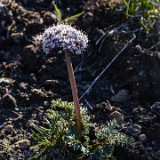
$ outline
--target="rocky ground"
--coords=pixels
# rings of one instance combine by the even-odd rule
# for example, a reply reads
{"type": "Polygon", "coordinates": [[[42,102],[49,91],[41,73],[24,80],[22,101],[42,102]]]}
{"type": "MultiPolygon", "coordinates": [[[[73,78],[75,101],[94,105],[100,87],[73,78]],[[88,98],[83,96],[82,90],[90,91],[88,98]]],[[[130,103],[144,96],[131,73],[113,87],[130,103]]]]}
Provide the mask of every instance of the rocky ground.
{"type": "MultiPolygon", "coordinates": [[[[90,42],[86,52],[83,56],[73,56],[72,59],[74,68],[80,97],[93,82],[97,76],[101,74],[99,78],[88,93],[81,98],[80,102],[88,107],[88,112],[94,116],[93,122],[102,123],[110,119],[116,118],[120,125],[122,131],[135,138],[137,145],[135,149],[122,148],[115,151],[114,156],[116,160],[158,160],[160,156],[160,89],[159,85],[160,77],[160,52],[146,35],[142,32],[139,18],[135,17],[131,19],[127,18],[124,14],[124,6],[116,2],[111,5],[105,1],[97,1],[87,0],[81,1],[62,0],[55,1],[65,17],[78,13],[83,12],[82,16],[69,22],[74,26],[84,31],[88,34],[90,42]]],[[[50,0],[43,1],[35,0],[36,1],[25,0],[21,1],[1,0],[0,7],[0,116],[0,160],[8,159],[11,160],[26,160],[34,153],[33,143],[31,135],[31,129],[36,125],[44,125],[44,117],[45,111],[49,108],[51,100],[59,98],[63,100],[72,101],[70,88],[66,66],[63,53],[59,52],[45,56],[42,50],[36,49],[34,45],[34,39],[36,35],[42,32],[49,26],[57,23],[57,21],[53,6],[50,0]]]]}

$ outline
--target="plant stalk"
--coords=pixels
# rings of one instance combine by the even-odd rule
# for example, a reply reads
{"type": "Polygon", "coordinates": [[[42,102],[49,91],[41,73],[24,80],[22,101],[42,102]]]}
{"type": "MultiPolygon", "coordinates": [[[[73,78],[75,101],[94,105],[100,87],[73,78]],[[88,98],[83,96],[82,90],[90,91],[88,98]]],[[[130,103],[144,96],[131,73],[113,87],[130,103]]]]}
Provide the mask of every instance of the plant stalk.
{"type": "Polygon", "coordinates": [[[67,67],[69,78],[71,87],[73,100],[74,102],[75,110],[76,126],[76,130],[78,134],[81,133],[82,128],[81,121],[80,108],[78,96],[76,84],[76,82],[73,69],[70,57],[69,52],[65,51],[65,56],[67,67]]]}

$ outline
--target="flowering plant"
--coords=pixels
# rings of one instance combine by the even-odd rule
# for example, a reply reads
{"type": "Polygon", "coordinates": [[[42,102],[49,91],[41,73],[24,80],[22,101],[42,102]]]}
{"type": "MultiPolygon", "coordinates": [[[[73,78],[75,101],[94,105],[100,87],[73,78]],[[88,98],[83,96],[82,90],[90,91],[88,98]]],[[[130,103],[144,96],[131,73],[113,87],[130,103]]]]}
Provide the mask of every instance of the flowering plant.
{"type": "Polygon", "coordinates": [[[63,50],[64,51],[66,60],[67,66],[70,82],[72,93],[75,109],[76,127],[77,133],[81,133],[82,128],[81,121],[80,108],[77,91],[76,83],[72,65],[70,58],[70,53],[79,54],[80,54],[87,48],[88,40],[87,36],[82,32],[76,29],[69,25],[61,24],[60,24],[56,26],[52,26],[45,30],[45,32],[41,35],[38,36],[35,40],[36,45],[39,47],[43,48],[43,51],[47,54],[53,50],[55,48],[59,48],[63,50]]]}

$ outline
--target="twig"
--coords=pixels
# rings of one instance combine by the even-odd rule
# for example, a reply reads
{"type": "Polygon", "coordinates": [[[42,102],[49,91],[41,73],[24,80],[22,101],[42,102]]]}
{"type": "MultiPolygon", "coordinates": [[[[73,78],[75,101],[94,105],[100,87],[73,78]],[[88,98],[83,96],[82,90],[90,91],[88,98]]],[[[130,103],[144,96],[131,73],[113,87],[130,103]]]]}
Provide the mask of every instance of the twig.
{"type": "Polygon", "coordinates": [[[160,41],[159,41],[151,47],[151,50],[156,47],[156,46],[160,44],[160,41]]]}
{"type": "Polygon", "coordinates": [[[93,108],[90,104],[86,99],[85,97],[84,100],[90,109],[93,110],[93,108]]]}
{"type": "Polygon", "coordinates": [[[123,51],[127,48],[129,44],[133,42],[135,40],[136,36],[137,35],[133,34],[133,38],[129,41],[128,42],[122,49],[122,50],[117,53],[117,54],[111,61],[104,69],[95,79],[92,83],[88,88],[79,99],[80,100],[88,93],[89,93],[93,86],[97,81],[103,74],[112,64],[120,55],[122,52],[123,54],[123,51]]]}
{"type": "Polygon", "coordinates": [[[100,37],[96,42],[95,45],[99,45],[97,44],[102,40],[105,35],[106,37],[106,33],[103,31],[102,30],[102,35],[100,37]]]}
{"type": "Polygon", "coordinates": [[[104,42],[108,36],[107,34],[105,35],[104,35],[102,40],[101,41],[100,45],[98,49],[98,52],[100,52],[103,44],[104,44],[104,42]]]}
{"type": "Polygon", "coordinates": [[[111,31],[107,33],[103,33],[103,34],[98,40],[96,43],[97,46],[100,42],[100,44],[98,48],[98,52],[100,52],[103,44],[104,44],[104,40],[105,41],[107,37],[113,35],[116,31],[117,33],[119,29],[125,27],[124,23],[123,25],[117,27],[112,30],[111,31]]]}

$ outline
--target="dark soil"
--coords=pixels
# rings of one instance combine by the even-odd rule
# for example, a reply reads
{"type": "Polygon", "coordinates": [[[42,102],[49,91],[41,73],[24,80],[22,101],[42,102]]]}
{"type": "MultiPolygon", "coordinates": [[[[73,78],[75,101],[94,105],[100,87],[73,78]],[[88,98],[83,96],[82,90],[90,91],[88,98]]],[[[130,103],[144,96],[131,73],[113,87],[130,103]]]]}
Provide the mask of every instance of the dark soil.
{"type": "MultiPolygon", "coordinates": [[[[136,148],[116,148],[114,155],[114,159],[121,160],[158,160],[160,156],[160,72],[160,50],[151,48],[156,42],[156,35],[153,41],[146,36],[141,28],[140,23],[140,19],[136,17],[128,18],[124,15],[125,7],[117,2],[111,5],[110,1],[78,0],[76,1],[66,0],[55,1],[65,17],[78,13],[83,12],[82,16],[70,22],[73,25],[87,33],[90,41],[89,46],[83,57],[73,55],[72,59],[74,68],[80,97],[95,79],[121,50],[122,52],[96,82],[94,86],[91,88],[90,92],[83,96],[80,102],[88,107],[88,112],[94,116],[93,120],[97,123],[104,123],[110,119],[116,118],[121,125],[121,130],[130,136],[134,137],[137,143],[136,148]],[[135,39],[130,43],[129,42],[135,35],[135,39]],[[126,48],[122,51],[123,47],[126,48]]],[[[4,4],[0,3],[0,100],[0,160],[8,159],[11,160],[26,160],[33,154],[34,148],[32,147],[33,141],[31,135],[31,129],[36,125],[44,125],[44,116],[45,112],[50,106],[51,100],[60,98],[63,100],[72,101],[71,93],[66,66],[63,53],[55,51],[55,54],[44,55],[43,51],[35,48],[34,43],[34,37],[44,31],[44,29],[53,24],[57,24],[57,21],[53,6],[50,0],[37,0],[33,1],[27,0],[20,1],[2,0],[4,4]]]]}

